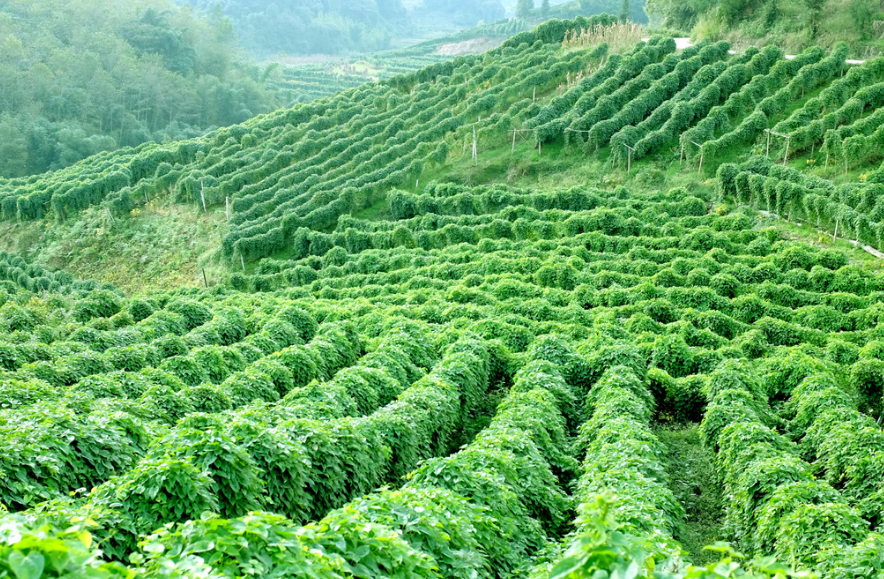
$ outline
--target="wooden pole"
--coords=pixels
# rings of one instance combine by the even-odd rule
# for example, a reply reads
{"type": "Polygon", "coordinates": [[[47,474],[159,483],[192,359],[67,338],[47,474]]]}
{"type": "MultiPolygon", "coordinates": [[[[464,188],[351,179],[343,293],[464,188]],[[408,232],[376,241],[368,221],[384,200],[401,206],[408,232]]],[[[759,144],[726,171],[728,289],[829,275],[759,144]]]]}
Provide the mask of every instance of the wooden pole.
{"type": "Polygon", "coordinates": [[[698,171],[698,176],[701,173],[704,156],[704,151],[703,153],[702,145],[697,143],[693,141],[690,142],[700,149],[701,153],[700,161],[698,171]]]}
{"type": "Polygon", "coordinates": [[[627,173],[630,174],[631,170],[631,155],[634,150],[633,148],[625,144],[623,146],[628,149],[627,150],[627,173]]]}
{"type": "Polygon", "coordinates": [[[202,180],[201,183],[201,195],[202,203],[204,210],[204,212],[207,212],[206,204],[205,200],[204,191],[204,186],[202,180]]]}
{"type": "Polygon", "coordinates": [[[244,258],[243,257],[240,253],[241,261],[242,270],[245,272],[244,258]]]}
{"type": "Polygon", "coordinates": [[[786,142],[786,148],[783,162],[783,166],[785,167],[788,156],[790,141],[790,137],[787,137],[786,142]]]}
{"type": "Polygon", "coordinates": [[[514,156],[514,152],[516,137],[516,131],[514,128],[513,133],[513,139],[512,144],[511,157],[514,156]]]}
{"type": "Polygon", "coordinates": [[[206,273],[204,268],[200,268],[202,269],[202,273],[204,280],[205,287],[208,288],[208,285],[206,273]]]}
{"type": "Polygon", "coordinates": [[[106,207],[107,214],[108,214],[110,218],[112,223],[115,224],[115,219],[109,207],[106,207]]]}
{"type": "Polygon", "coordinates": [[[533,89],[532,102],[533,103],[537,102],[536,101],[536,85],[533,89]]]}
{"type": "Polygon", "coordinates": [[[769,152],[770,146],[771,134],[769,129],[766,129],[767,136],[767,140],[766,157],[769,158],[769,152]]]}
{"type": "Polygon", "coordinates": [[[836,226],[835,231],[833,237],[833,239],[837,239],[837,234],[840,221],[840,219],[836,219],[836,226]]]}

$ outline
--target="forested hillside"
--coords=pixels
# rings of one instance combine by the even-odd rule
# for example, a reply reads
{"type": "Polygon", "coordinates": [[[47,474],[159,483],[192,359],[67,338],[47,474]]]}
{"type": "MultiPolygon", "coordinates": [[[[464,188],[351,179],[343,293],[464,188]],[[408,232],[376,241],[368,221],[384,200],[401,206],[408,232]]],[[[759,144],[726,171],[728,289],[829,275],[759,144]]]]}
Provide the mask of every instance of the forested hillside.
{"type": "Polygon", "coordinates": [[[67,2],[63,0],[8,0],[0,6],[0,176],[17,177],[61,168],[101,151],[153,141],[161,142],[199,136],[210,128],[238,123],[288,103],[267,87],[261,71],[237,53],[237,41],[229,23],[222,18],[206,20],[165,0],[67,2]]]}
{"type": "MultiPolygon", "coordinates": [[[[291,0],[284,2],[266,2],[262,0],[228,0],[221,2],[210,0],[176,0],[181,4],[188,5],[208,13],[221,13],[230,18],[245,47],[259,54],[270,55],[281,52],[293,54],[335,54],[351,51],[375,51],[388,48],[394,36],[407,30],[407,14],[400,0],[323,1],[291,0]]],[[[467,26],[475,25],[471,21],[467,26]]]]}
{"type": "Polygon", "coordinates": [[[774,43],[793,54],[813,45],[821,45],[828,48],[839,42],[847,42],[853,54],[859,57],[879,56],[884,48],[884,7],[876,0],[705,0],[689,2],[678,0],[648,0],[646,10],[656,24],[688,33],[699,39],[739,41],[742,45],[774,43]]]}
{"type": "Polygon", "coordinates": [[[17,251],[0,253],[0,443],[0,571],[12,577],[411,579],[859,579],[884,577],[884,253],[884,129],[884,57],[850,63],[848,45],[812,46],[789,58],[780,47],[744,48],[706,40],[690,46],[605,15],[544,24],[480,55],[465,55],[188,139],[96,155],[61,171],[0,182],[0,246],[17,251]]]}

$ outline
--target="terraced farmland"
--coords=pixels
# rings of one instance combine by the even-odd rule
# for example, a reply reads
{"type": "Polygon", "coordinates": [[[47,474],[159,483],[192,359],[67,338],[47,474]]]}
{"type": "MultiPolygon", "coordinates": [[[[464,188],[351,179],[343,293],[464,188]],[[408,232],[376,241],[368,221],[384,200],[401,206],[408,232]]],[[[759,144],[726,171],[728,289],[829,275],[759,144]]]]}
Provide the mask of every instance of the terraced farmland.
{"type": "Polygon", "coordinates": [[[224,215],[215,256],[226,273],[210,287],[126,293],[10,254],[0,254],[0,431],[6,449],[0,462],[0,568],[18,576],[471,578],[660,577],[876,577],[881,574],[884,381],[884,279],[877,259],[844,243],[881,248],[884,222],[877,140],[881,60],[845,65],[846,51],[810,49],[791,60],[773,47],[732,54],[728,43],[703,43],[681,50],[664,36],[622,47],[561,42],[614,19],[550,22],[483,55],[459,57],[216,132],[204,138],[99,156],[55,174],[0,183],[2,218],[18,227],[71,228],[83,212],[106,212],[110,228],[122,228],[159,204],[224,215]],[[692,429],[708,458],[709,480],[688,482],[669,456],[670,431],[692,429]],[[689,544],[698,514],[680,489],[691,484],[713,487],[707,532],[718,555],[689,544]]]}

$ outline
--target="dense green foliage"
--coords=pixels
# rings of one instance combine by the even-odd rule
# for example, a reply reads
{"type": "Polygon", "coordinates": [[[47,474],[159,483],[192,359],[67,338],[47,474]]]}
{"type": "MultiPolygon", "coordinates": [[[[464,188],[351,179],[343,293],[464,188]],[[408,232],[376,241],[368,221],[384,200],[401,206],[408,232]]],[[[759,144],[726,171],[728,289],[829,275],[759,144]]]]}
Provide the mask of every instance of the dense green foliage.
{"type": "Polygon", "coordinates": [[[64,219],[94,203],[122,219],[145,198],[169,195],[196,206],[231,207],[230,230],[220,245],[230,273],[217,287],[129,296],[2,254],[0,296],[0,503],[14,513],[0,518],[0,570],[35,578],[70,569],[81,576],[401,578],[720,578],[877,577],[883,574],[884,414],[884,276],[821,242],[827,231],[864,243],[881,243],[880,170],[850,181],[876,154],[847,157],[846,176],[834,182],[814,162],[795,169],[786,150],[766,149],[766,128],[793,132],[798,156],[822,143],[840,167],[844,155],[825,145],[827,133],[800,120],[822,111],[822,128],[831,132],[877,113],[878,60],[844,70],[845,47],[810,49],[790,60],[776,47],[730,54],[728,43],[705,43],[678,52],[674,40],[656,37],[619,53],[607,45],[561,50],[566,33],[615,20],[603,16],[591,21],[551,21],[480,57],[460,57],[188,141],[92,158],[67,172],[0,184],[4,219],[64,219]],[[445,168],[499,148],[514,156],[514,127],[534,134],[524,146],[552,148],[559,159],[602,161],[616,177],[636,163],[704,163],[706,176],[679,187],[562,185],[544,188],[446,181],[445,168]],[[680,545],[693,537],[673,458],[653,427],[696,423],[721,504],[720,563],[696,567],[680,545]],[[816,246],[782,233],[798,221],[810,224],[822,239],[816,246]],[[696,151],[680,149],[691,135],[703,135],[696,151]],[[75,168],[84,178],[64,189],[75,168]]]}
{"type": "Polygon", "coordinates": [[[884,14],[880,3],[868,0],[698,0],[688,2],[678,0],[648,0],[645,9],[652,21],[670,29],[680,30],[699,38],[760,41],[781,46],[794,53],[814,44],[830,47],[839,42],[848,42],[853,53],[859,55],[879,54],[882,47],[880,23],[884,14]]]}

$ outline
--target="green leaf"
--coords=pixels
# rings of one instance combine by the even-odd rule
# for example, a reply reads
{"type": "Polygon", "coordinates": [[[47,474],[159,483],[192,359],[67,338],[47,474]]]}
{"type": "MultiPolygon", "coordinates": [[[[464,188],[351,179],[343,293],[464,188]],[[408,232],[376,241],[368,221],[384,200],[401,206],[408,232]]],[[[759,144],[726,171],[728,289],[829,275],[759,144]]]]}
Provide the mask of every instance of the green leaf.
{"type": "Polygon", "coordinates": [[[9,555],[8,562],[10,567],[18,579],[40,579],[44,570],[45,560],[44,556],[38,552],[31,552],[28,556],[24,556],[20,551],[14,551],[9,555]]]}

